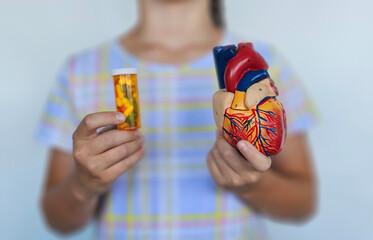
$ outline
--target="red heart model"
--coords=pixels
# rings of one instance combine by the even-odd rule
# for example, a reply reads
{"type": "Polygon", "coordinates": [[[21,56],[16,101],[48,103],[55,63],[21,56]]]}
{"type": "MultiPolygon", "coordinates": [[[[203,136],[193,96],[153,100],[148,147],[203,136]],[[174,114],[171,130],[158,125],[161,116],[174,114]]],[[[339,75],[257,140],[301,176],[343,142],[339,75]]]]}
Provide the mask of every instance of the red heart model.
{"type": "MultiPolygon", "coordinates": [[[[285,112],[282,105],[276,98],[278,91],[273,82],[270,78],[267,71],[268,65],[264,59],[254,48],[252,43],[239,43],[238,50],[226,63],[224,74],[224,81],[227,92],[235,93],[230,107],[225,108],[222,132],[226,140],[233,146],[237,148],[237,142],[241,140],[246,140],[252,143],[259,151],[268,156],[280,152],[284,144],[286,136],[286,119],[285,112]],[[268,89],[267,93],[272,92],[273,95],[266,95],[260,98],[261,100],[257,102],[256,106],[248,106],[246,100],[254,97],[246,93],[252,93],[256,91],[262,91],[261,87],[257,88],[258,84],[268,89]]],[[[216,119],[218,124],[221,119],[216,119]]],[[[218,96],[224,96],[224,94],[216,95],[218,96]]],[[[213,105],[219,106],[218,103],[213,105]]],[[[221,117],[213,115],[217,118],[221,117]]]]}

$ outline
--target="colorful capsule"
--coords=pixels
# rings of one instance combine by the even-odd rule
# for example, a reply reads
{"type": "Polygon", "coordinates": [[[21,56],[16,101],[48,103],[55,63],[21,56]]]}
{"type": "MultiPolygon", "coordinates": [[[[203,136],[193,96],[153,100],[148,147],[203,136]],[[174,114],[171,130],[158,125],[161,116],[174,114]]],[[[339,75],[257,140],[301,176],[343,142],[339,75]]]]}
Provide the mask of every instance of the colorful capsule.
{"type": "Polygon", "coordinates": [[[126,121],[122,124],[118,125],[118,129],[123,130],[129,130],[139,128],[141,127],[139,105],[137,83],[137,70],[130,68],[125,68],[121,69],[116,69],[112,71],[116,104],[116,108],[118,112],[123,112],[126,117],[126,121]]]}

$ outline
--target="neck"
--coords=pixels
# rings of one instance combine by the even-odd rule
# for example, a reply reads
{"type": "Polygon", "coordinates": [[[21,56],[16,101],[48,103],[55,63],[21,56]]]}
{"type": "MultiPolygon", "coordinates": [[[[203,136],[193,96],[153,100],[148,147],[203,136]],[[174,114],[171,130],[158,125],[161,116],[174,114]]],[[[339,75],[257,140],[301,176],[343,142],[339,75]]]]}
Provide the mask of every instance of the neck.
{"type": "Polygon", "coordinates": [[[139,9],[140,19],[131,34],[137,35],[143,42],[166,46],[170,49],[177,49],[187,45],[204,42],[212,36],[216,36],[220,34],[219,29],[214,25],[210,16],[209,5],[211,0],[140,0],[139,9]]]}

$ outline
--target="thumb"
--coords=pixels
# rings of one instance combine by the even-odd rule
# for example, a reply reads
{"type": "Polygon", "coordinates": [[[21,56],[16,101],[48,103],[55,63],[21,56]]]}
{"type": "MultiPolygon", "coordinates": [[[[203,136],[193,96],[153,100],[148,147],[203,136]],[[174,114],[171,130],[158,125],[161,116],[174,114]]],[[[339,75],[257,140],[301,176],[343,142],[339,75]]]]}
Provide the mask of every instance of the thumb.
{"type": "Polygon", "coordinates": [[[271,164],[271,159],[260,152],[249,142],[244,140],[242,140],[237,143],[237,147],[238,149],[241,153],[252,165],[255,169],[261,172],[263,172],[270,168],[271,164]]]}
{"type": "Polygon", "coordinates": [[[96,112],[98,113],[93,113],[86,116],[84,118],[80,123],[75,133],[76,137],[81,138],[85,138],[90,136],[95,133],[97,129],[108,125],[114,125],[119,124],[125,121],[125,116],[123,113],[119,112],[96,112]]]}

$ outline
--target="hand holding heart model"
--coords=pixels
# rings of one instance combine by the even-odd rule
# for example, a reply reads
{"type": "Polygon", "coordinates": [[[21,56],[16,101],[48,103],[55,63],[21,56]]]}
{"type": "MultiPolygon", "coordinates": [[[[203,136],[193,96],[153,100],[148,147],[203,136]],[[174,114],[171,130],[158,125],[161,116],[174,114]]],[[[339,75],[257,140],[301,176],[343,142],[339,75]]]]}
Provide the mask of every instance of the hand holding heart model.
{"type": "Polygon", "coordinates": [[[239,43],[238,45],[218,46],[213,49],[216,71],[220,90],[216,92],[213,98],[213,108],[215,121],[218,129],[222,129],[222,133],[225,138],[233,147],[237,148],[237,142],[241,140],[247,140],[256,147],[259,151],[267,156],[273,155],[280,152],[285,142],[286,134],[286,116],[282,105],[276,98],[278,91],[268,73],[268,65],[264,59],[253,47],[253,43],[239,43]]]}

